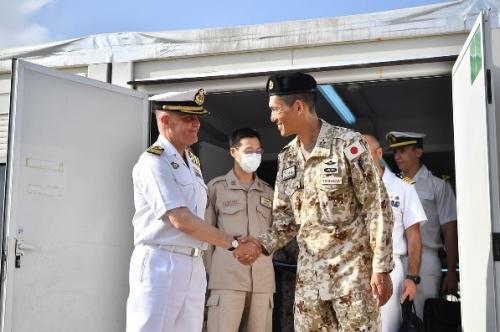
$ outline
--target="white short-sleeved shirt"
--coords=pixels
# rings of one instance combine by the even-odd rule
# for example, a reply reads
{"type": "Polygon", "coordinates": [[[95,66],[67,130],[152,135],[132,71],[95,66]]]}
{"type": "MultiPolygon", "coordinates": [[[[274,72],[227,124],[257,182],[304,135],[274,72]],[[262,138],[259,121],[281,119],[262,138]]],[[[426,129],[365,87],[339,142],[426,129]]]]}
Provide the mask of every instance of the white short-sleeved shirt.
{"type": "Polygon", "coordinates": [[[134,234],[134,244],[174,245],[205,249],[207,245],[203,242],[195,239],[175,228],[164,215],[167,211],[180,207],[187,207],[191,213],[203,219],[207,202],[207,188],[204,182],[199,166],[195,164],[186,151],[186,161],[166,138],[160,135],[155,145],[160,146],[165,150],[159,155],[145,151],[140,157],[133,170],[135,214],[133,218],[134,234]]]}
{"type": "Polygon", "coordinates": [[[402,180],[389,170],[385,169],[382,179],[388,193],[394,217],[393,238],[393,253],[400,255],[407,255],[407,243],[404,234],[405,230],[417,223],[421,223],[421,228],[427,219],[425,213],[414,186],[402,180]]]}
{"type": "Polygon", "coordinates": [[[428,248],[435,249],[442,247],[442,243],[440,235],[440,229],[441,225],[457,220],[456,203],[454,194],[450,184],[432,174],[423,164],[412,180],[416,181],[415,187],[427,217],[428,222],[421,227],[421,234],[423,246],[428,248]]]}

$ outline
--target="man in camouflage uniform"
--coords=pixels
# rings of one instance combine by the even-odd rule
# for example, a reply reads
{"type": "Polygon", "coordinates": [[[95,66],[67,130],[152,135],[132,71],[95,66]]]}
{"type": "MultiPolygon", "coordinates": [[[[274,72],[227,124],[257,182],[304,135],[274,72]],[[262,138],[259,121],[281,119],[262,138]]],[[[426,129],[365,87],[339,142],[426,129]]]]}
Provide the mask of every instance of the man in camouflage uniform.
{"type": "MultiPolygon", "coordinates": [[[[282,247],[296,235],[300,250],[298,260],[294,319],[295,331],[380,331],[379,306],[383,305],[392,294],[392,284],[388,273],[393,269],[392,250],[392,214],[386,191],[360,134],[345,128],[333,126],[318,118],[314,108],[316,82],[312,76],[301,73],[271,75],[266,87],[270,97],[271,121],[275,123],[282,136],[297,135],[280,153],[273,206],[273,225],[269,231],[259,236],[257,240],[248,237],[243,245],[258,247],[267,255],[282,247]]],[[[253,257],[239,256],[240,261],[248,263],[253,257]]]]}

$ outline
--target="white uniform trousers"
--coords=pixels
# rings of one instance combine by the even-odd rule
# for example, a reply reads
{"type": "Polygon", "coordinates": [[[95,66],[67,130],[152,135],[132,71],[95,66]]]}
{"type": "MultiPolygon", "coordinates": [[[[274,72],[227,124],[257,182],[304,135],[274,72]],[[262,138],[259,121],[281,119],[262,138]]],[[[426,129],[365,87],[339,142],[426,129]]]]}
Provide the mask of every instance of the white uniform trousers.
{"type": "Polygon", "coordinates": [[[207,302],[208,309],[207,332],[272,332],[273,293],[259,293],[231,290],[211,290],[209,298],[207,302]]]}
{"type": "Polygon", "coordinates": [[[126,332],[198,332],[202,331],[206,283],[206,277],[205,270],[201,256],[195,257],[171,252],[161,249],[139,245],[135,247],[131,258],[129,279],[130,287],[130,292],[127,304],[126,332]]]}
{"type": "MultiPolygon", "coordinates": [[[[421,282],[417,287],[416,297],[414,301],[416,311],[418,316],[423,320],[423,315],[425,300],[429,298],[435,298],[439,297],[441,277],[441,263],[439,258],[437,249],[430,249],[422,246],[421,264],[419,274],[421,278],[421,282]]],[[[405,263],[405,268],[408,266],[405,263]]]]}
{"type": "Polygon", "coordinates": [[[402,321],[402,313],[400,300],[401,298],[403,287],[403,283],[405,279],[405,272],[400,256],[395,254],[394,259],[395,266],[390,275],[393,285],[393,294],[389,300],[381,309],[382,332],[398,332],[400,328],[402,321]]]}

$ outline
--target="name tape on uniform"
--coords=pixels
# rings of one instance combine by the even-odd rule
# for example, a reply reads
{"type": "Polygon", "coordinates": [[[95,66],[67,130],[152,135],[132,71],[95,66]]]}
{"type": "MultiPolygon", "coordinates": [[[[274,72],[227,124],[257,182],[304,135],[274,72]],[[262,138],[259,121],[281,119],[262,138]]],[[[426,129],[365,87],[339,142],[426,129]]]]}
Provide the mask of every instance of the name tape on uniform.
{"type": "Polygon", "coordinates": [[[335,185],[342,184],[342,177],[338,176],[327,176],[321,178],[321,184],[324,185],[335,185]]]}
{"type": "Polygon", "coordinates": [[[296,169],[295,165],[284,169],[282,172],[282,179],[285,180],[291,179],[295,177],[296,175],[296,169]]]}

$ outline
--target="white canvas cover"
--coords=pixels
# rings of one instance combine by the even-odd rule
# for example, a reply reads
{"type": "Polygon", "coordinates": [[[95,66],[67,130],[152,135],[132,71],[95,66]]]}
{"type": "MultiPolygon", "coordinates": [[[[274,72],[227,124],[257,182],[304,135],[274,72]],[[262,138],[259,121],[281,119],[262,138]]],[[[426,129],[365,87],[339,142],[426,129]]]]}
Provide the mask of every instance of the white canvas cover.
{"type": "Polygon", "coordinates": [[[410,8],[351,16],[324,18],[225,28],[156,32],[131,32],[99,34],[41,45],[0,50],[0,71],[10,71],[10,58],[19,58],[50,67],[73,66],[88,64],[115,62],[127,62],[174,57],[207,55],[234,52],[255,51],[280,48],[316,46],[328,44],[406,38],[468,32],[472,27],[475,19],[480,11],[491,9],[497,19],[500,0],[461,0],[410,8]]]}

